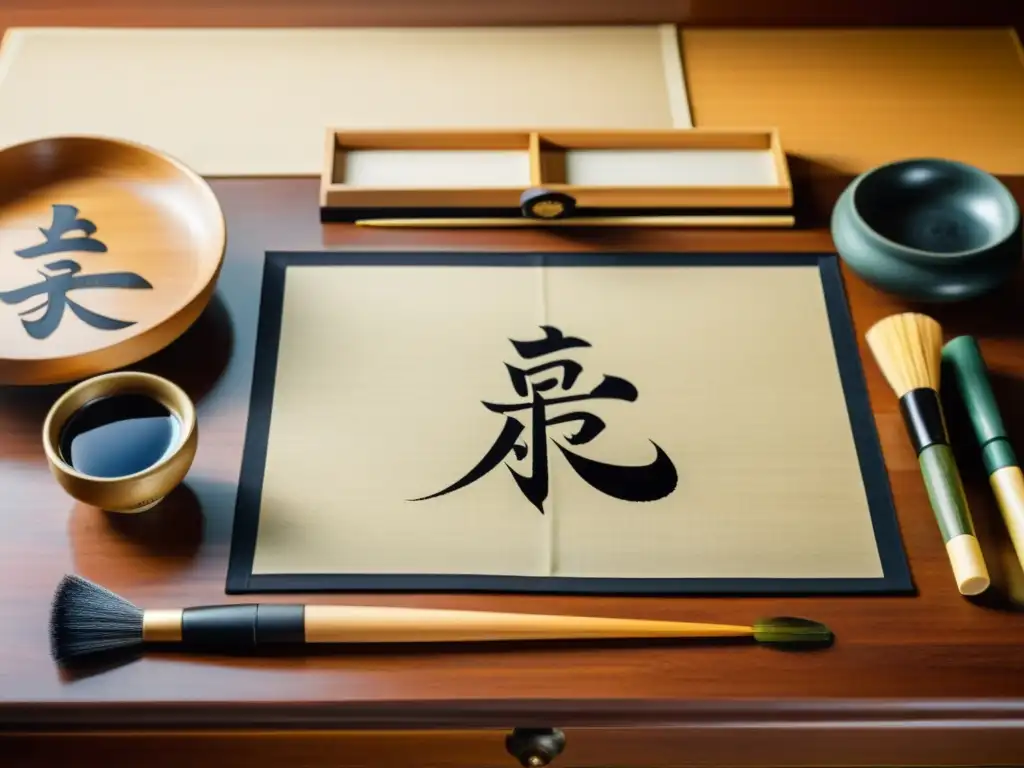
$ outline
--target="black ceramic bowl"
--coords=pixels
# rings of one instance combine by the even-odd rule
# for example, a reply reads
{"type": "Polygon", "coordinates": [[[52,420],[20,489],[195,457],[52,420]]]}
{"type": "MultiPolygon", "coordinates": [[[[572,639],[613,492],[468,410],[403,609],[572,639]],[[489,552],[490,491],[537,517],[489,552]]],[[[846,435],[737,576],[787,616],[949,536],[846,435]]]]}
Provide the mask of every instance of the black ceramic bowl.
{"type": "Polygon", "coordinates": [[[859,275],[881,288],[912,299],[942,301],[970,298],[987,292],[1007,278],[1017,268],[1022,256],[1020,211],[1010,191],[992,175],[968,165],[941,159],[912,159],[885,165],[858,176],[842,195],[832,215],[833,238],[842,257],[859,275]]]}

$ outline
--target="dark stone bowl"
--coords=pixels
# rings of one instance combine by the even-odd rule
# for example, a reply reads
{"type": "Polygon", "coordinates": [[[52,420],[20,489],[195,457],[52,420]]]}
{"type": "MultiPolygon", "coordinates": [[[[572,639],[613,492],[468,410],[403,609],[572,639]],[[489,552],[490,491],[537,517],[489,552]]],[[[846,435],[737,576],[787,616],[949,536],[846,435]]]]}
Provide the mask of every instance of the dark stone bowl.
{"type": "Polygon", "coordinates": [[[912,159],[884,165],[858,176],[842,194],[832,214],[832,235],[841,257],[860,276],[877,287],[912,300],[933,301],[956,301],[985,294],[1010,277],[1022,259],[1021,216],[1011,192],[996,177],[969,165],[941,159],[912,159]]]}

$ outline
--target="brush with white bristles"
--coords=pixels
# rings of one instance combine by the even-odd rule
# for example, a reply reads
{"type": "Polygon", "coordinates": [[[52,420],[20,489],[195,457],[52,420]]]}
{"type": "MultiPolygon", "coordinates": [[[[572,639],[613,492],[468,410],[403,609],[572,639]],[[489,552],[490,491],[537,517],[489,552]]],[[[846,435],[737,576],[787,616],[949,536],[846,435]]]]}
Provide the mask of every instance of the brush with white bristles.
{"type": "Polygon", "coordinates": [[[939,396],[942,342],[942,328],[933,318],[917,313],[904,313],[888,317],[875,324],[866,334],[866,340],[884,376],[899,399],[900,407],[912,443],[917,453],[927,492],[941,532],[959,591],[965,595],[977,595],[988,588],[990,579],[975,532],[958,469],[950,446],[939,396]]]}

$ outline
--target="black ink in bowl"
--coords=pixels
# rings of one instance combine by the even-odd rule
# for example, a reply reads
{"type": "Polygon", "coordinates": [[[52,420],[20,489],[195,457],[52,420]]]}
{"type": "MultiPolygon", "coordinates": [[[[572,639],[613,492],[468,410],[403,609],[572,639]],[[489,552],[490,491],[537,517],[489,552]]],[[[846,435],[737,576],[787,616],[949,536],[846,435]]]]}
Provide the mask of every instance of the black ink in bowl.
{"type": "Polygon", "coordinates": [[[62,487],[78,502],[112,512],[137,513],[153,508],[185,478],[195,456],[198,442],[198,429],[194,405],[181,388],[167,379],[142,372],[120,371],[94,377],[74,385],[58,398],[46,416],[42,432],[43,446],[51,472],[62,487]]]}
{"type": "Polygon", "coordinates": [[[173,454],[181,439],[181,425],[175,415],[159,401],[146,395],[127,393],[101,397],[88,402],[71,416],[61,431],[58,448],[62,459],[76,471],[85,475],[101,478],[113,478],[129,476],[148,469],[173,454]]]}

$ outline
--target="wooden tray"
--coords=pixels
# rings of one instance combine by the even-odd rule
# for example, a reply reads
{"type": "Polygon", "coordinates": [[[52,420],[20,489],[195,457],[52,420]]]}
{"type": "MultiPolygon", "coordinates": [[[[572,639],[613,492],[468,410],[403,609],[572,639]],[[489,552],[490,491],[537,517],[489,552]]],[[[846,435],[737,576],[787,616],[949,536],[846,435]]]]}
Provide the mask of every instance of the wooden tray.
{"type": "Polygon", "coordinates": [[[328,131],[320,200],[322,220],[345,221],[376,217],[449,215],[520,216],[520,195],[534,186],[566,193],[576,199],[577,215],[688,213],[785,213],[794,204],[789,169],[777,130],[715,130],[689,129],[660,131],[638,130],[594,130],[328,131]]]}
{"type": "Polygon", "coordinates": [[[225,251],[225,225],[218,201],[205,181],[181,163],[143,145],[99,137],[63,135],[12,146],[0,151],[0,384],[44,384],[71,381],[128,365],[158,351],[179,336],[198,318],[212,295],[225,251]]]}

